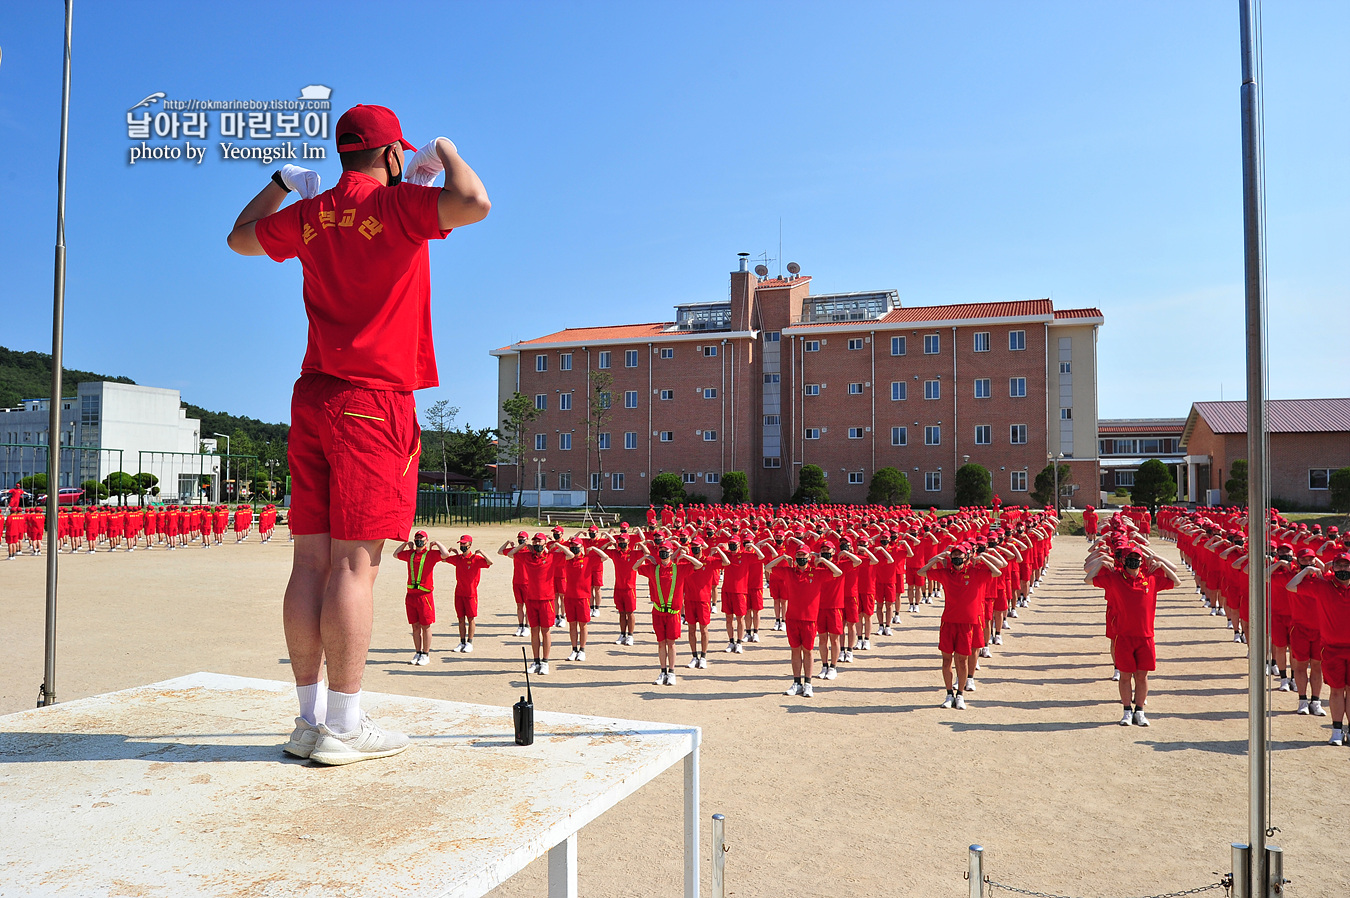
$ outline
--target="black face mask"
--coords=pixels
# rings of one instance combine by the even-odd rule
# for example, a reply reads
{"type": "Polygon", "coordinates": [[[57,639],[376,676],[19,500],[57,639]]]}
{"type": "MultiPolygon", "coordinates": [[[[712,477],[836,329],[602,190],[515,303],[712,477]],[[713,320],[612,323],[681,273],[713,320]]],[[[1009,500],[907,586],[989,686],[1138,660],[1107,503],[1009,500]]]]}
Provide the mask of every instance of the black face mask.
{"type": "Polygon", "coordinates": [[[738,543],[728,543],[728,550],[734,552],[738,550],[738,543]]]}
{"type": "Polygon", "coordinates": [[[518,538],[518,545],[525,545],[526,541],[524,538],[518,538]]]}
{"type": "Polygon", "coordinates": [[[1142,563],[1142,558],[1130,557],[1125,560],[1124,565],[1126,569],[1132,570],[1136,570],[1140,568],[1142,563]]]}
{"type": "Polygon", "coordinates": [[[536,553],[542,553],[545,547],[541,544],[532,544],[531,549],[536,553]]]}
{"type": "Polygon", "coordinates": [[[459,549],[462,553],[466,553],[470,551],[470,547],[466,544],[459,544],[459,549]]]}
{"type": "Polygon", "coordinates": [[[669,551],[661,551],[658,557],[663,561],[670,559],[671,555],[669,551]]]}
{"type": "Polygon", "coordinates": [[[1333,572],[1336,579],[1343,582],[1350,581],[1350,570],[1337,570],[1333,572]]]}
{"type": "Polygon", "coordinates": [[[396,186],[402,181],[404,172],[401,164],[399,173],[395,176],[392,172],[388,160],[387,149],[386,154],[385,165],[388,178],[388,186],[396,186]]]}
{"type": "Polygon", "coordinates": [[[698,546],[694,546],[692,549],[692,553],[695,557],[701,555],[702,551],[702,547],[698,546]]]}
{"type": "Polygon", "coordinates": [[[802,567],[806,566],[808,562],[808,559],[799,557],[800,558],[796,558],[796,564],[802,567]]]}
{"type": "Polygon", "coordinates": [[[832,552],[823,552],[820,556],[822,559],[829,560],[832,556],[832,552]]]}
{"type": "Polygon", "coordinates": [[[416,540],[414,544],[416,548],[420,549],[425,547],[425,540],[416,540]]]}
{"type": "Polygon", "coordinates": [[[617,540],[616,543],[617,548],[622,549],[626,548],[626,540],[617,540]]]}
{"type": "Polygon", "coordinates": [[[966,560],[965,556],[951,556],[951,563],[953,567],[959,567],[963,566],[966,560]]]}

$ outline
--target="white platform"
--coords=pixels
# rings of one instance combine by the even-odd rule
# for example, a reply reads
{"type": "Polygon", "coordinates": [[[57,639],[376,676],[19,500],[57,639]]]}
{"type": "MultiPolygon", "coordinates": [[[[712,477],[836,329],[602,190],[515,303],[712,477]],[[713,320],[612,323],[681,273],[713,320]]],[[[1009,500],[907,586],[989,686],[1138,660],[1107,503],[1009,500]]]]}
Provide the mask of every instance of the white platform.
{"type": "Polygon", "coordinates": [[[399,757],[325,769],[281,754],[295,711],[294,687],[288,683],[201,673],[179,679],[0,717],[0,896],[428,896],[481,896],[547,852],[550,896],[576,895],[576,832],[678,761],[685,759],[685,896],[698,895],[698,728],[537,712],[535,745],[515,746],[510,709],[367,692],[363,705],[372,716],[412,736],[415,744],[399,757]],[[354,875],[336,876],[326,857],[359,858],[354,875]]]}

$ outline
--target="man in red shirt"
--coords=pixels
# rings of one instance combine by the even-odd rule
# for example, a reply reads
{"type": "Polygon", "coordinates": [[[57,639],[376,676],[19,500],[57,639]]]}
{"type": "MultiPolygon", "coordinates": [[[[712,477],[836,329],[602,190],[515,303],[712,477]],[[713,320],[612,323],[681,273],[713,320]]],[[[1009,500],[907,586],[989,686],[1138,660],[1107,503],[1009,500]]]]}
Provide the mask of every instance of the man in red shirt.
{"type": "Polygon", "coordinates": [[[415,653],[409,664],[421,666],[429,664],[431,628],[435,621],[434,588],[434,568],[437,563],[450,558],[450,552],[437,541],[430,540],[426,531],[418,530],[412,540],[404,542],[396,552],[394,557],[408,564],[407,591],[405,597],[405,609],[408,621],[412,628],[415,653]]]}
{"type": "Polygon", "coordinates": [[[674,668],[681,629],[680,615],[683,605],[683,587],[680,578],[686,579],[703,565],[697,558],[676,553],[676,548],[666,541],[656,547],[657,556],[645,555],[638,567],[638,573],[648,580],[652,606],[652,625],[657,639],[661,672],[654,685],[676,685],[674,668]]]}
{"type": "Polygon", "coordinates": [[[1098,563],[1087,569],[1088,582],[1113,594],[1116,611],[1116,637],[1113,647],[1115,668],[1121,673],[1118,689],[1123,708],[1120,726],[1150,726],[1144,711],[1148,690],[1147,673],[1157,668],[1154,633],[1157,593],[1179,585],[1179,578],[1162,559],[1145,547],[1128,544],[1122,546],[1122,564],[1117,568],[1098,563]],[[1143,568],[1147,558],[1147,571],[1143,568]]]}
{"type": "Polygon", "coordinates": [[[551,650],[551,630],[556,620],[554,592],[554,567],[553,554],[549,551],[544,534],[536,532],[531,539],[527,550],[518,547],[513,553],[513,560],[520,556],[525,598],[526,616],[530,630],[531,643],[534,660],[530,672],[542,675],[549,674],[548,662],[551,650]]]}
{"type": "Polygon", "coordinates": [[[511,558],[513,565],[512,591],[515,600],[518,625],[514,635],[521,638],[527,634],[525,611],[525,581],[523,571],[523,564],[529,552],[527,544],[528,534],[522,530],[517,535],[517,540],[514,544],[508,540],[498,549],[498,554],[511,558]]]}
{"type": "Polygon", "coordinates": [[[492,566],[492,561],[481,552],[472,548],[472,536],[465,534],[460,537],[457,550],[450,550],[447,561],[455,567],[456,579],[454,601],[460,639],[460,643],[454,651],[462,653],[472,653],[478,607],[478,588],[482,571],[492,566]]]}
{"type": "Polygon", "coordinates": [[[827,578],[839,578],[843,572],[829,560],[812,555],[805,543],[794,538],[796,545],[792,555],[781,554],[765,564],[768,570],[781,566],[786,567],[781,586],[785,602],[786,628],[791,655],[793,682],[783,694],[791,696],[813,697],[812,675],[813,671],[813,651],[815,647],[823,581],[827,578]],[[790,556],[793,563],[789,565],[783,564],[790,556]]]}
{"type": "Polygon", "coordinates": [[[288,460],[292,478],[291,529],[296,538],[292,573],[282,611],[302,716],[286,749],[326,765],[394,755],[409,745],[404,735],[382,730],[360,712],[360,691],[373,621],[373,586],[384,541],[405,534],[413,517],[420,441],[411,391],[438,385],[431,328],[428,240],[443,238],[452,229],[482,220],[491,209],[484,186],[447,138],[437,138],[408,164],[408,175],[426,184],[444,169],[444,189],[403,182],[406,142],[395,114],[382,106],[356,106],[339,119],[335,131],[344,173],[335,188],[319,194],[316,174],[286,165],[243,210],[228,238],[229,247],[243,255],[267,255],[279,262],[299,256],[304,270],[304,302],[309,322],[308,346],[293,396],[288,460]],[[329,698],[324,721],[315,720],[315,694],[326,661],[329,698]],[[288,192],[298,187],[305,198],[278,212],[288,192]]]}
{"type": "MultiPolygon", "coordinates": [[[[1303,715],[1326,716],[1319,699],[1324,677],[1322,669],[1322,642],[1315,595],[1311,589],[1297,591],[1293,577],[1286,585],[1291,616],[1289,644],[1295,683],[1299,696],[1296,714],[1303,715]]],[[[1320,574],[1322,568],[1313,549],[1306,546],[1298,551],[1296,561],[1300,568],[1295,577],[1311,571],[1307,578],[1320,574]]]]}
{"type": "Polygon", "coordinates": [[[1345,744],[1345,719],[1347,711],[1347,688],[1350,684],[1350,553],[1340,553],[1332,558],[1329,571],[1313,573],[1314,566],[1305,567],[1289,582],[1288,590],[1315,598],[1322,645],[1321,652],[1322,674],[1330,691],[1330,707],[1333,729],[1330,744],[1338,746],[1345,744]]]}
{"type": "Polygon", "coordinates": [[[613,599],[619,620],[620,633],[615,645],[634,645],[634,635],[636,604],[636,565],[645,554],[641,544],[641,532],[630,534],[623,528],[618,535],[611,537],[612,543],[602,550],[615,565],[613,599]]]}
{"type": "Polygon", "coordinates": [[[597,556],[602,562],[604,555],[598,548],[585,546],[580,538],[573,538],[565,544],[554,544],[554,551],[562,554],[561,567],[563,579],[564,614],[568,624],[571,648],[567,661],[586,661],[585,651],[588,637],[588,626],[592,616],[590,603],[592,595],[593,565],[597,556]]]}
{"type": "Polygon", "coordinates": [[[970,560],[971,548],[964,543],[958,543],[949,550],[935,555],[921,567],[918,573],[930,584],[940,585],[943,589],[944,605],[940,628],[939,641],[946,697],[941,707],[965,710],[964,692],[974,687],[975,653],[981,644],[984,592],[991,588],[994,578],[1002,569],[998,560],[987,552],[975,555],[976,561],[970,560]]]}
{"type": "MultiPolygon", "coordinates": [[[[695,538],[691,545],[692,557],[702,562],[702,567],[692,570],[683,579],[683,615],[688,627],[688,637],[692,658],[687,666],[691,669],[707,669],[708,630],[710,623],[714,592],[720,575],[727,563],[726,555],[718,548],[714,547],[711,553],[707,552],[708,546],[702,538],[695,538]]],[[[737,651],[740,647],[738,642],[728,642],[727,652],[737,651]]],[[[727,608],[727,594],[723,591],[723,608],[727,608]]]]}

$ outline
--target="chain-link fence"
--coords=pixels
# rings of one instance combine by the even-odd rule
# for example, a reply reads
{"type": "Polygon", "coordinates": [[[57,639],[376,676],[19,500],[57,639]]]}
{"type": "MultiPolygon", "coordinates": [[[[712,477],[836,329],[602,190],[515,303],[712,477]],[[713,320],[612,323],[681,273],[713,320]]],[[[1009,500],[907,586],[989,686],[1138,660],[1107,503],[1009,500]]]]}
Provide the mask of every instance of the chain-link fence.
{"type": "Polygon", "coordinates": [[[489,524],[506,523],[521,520],[523,512],[515,494],[490,492],[419,490],[417,494],[416,523],[427,525],[452,524],[489,524]]]}

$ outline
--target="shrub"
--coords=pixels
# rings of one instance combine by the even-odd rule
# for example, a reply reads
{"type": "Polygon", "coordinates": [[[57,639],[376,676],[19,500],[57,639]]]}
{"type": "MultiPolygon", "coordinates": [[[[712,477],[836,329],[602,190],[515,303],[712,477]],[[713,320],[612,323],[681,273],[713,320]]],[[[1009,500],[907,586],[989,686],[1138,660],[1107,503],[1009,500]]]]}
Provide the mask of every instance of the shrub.
{"type": "Polygon", "coordinates": [[[1157,459],[1148,459],[1136,470],[1134,485],[1130,492],[1130,504],[1155,509],[1158,505],[1174,502],[1176,493],[1176,485],[1166,465],[1157,459]]]}
{"type": "Polygon", "coordinates": [[[1331,508],[1335,511],[1342,513],[1350,513],[1350,467],[1344,467],[1332,472],[1329,479],[1330,497],[1331,508]]]}
{"type": "Polygon", "coordinates": [[[909,501],[911,493],[911,486],[905,474],[894,467],[884,467],[874,472],[869,489],[867,502],[871,504],[900,505],[909,501]]]}
{"type": "Polygon", "coordinates": [[[748,477],[743,471],[732,471],[724,474],[721,480],[722,494],[721,503],[726,504],[739,504],[747,502],[749,498],[748,477]]]}
{"type": "Polygon", "coordinates": [[[654,505],[676,505],[685,501],[685,495],[684,486],[680,475],[673,472],[666,472],[658,475],[652,480],[649,496],[650,502],[654,505]]]}
{"type": "Polygon", "coordinates": [[[993,496],[990,471],[977,463],[967,463],[957,470],[955,477],[955,504],[958,508],[974,506],[982,507],[991,505],[993,496]]]}
{"type": "Polygon", "coordinates": [[[790,501],[799,504],[811,503],[824,504],[829,502],[829,494],[823,469],[819,466],[809,464],[803,466],[799,474],[798,486],[790,501]]]}
{"type": "Polygon", "coordinates": [[[1235,459],[1230,469],[1230,477],[1223,486],[1229,503],[1241,506],[1248,505],[1248,462],[1244,459],[1235,459]]]}

